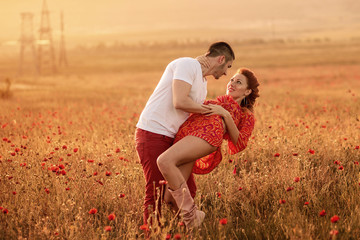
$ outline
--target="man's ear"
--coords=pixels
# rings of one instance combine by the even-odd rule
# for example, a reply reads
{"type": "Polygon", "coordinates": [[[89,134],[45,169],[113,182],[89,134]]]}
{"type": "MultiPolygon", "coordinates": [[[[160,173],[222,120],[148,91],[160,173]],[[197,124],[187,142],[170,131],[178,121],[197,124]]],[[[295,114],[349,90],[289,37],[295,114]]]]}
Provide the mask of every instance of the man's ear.
{"type": "Polygon", "coordinates": [[[219,56],[218,61],[219,64],[221,65],[225,63],[225,57],[226,56],[223,55],[219,56]]]}

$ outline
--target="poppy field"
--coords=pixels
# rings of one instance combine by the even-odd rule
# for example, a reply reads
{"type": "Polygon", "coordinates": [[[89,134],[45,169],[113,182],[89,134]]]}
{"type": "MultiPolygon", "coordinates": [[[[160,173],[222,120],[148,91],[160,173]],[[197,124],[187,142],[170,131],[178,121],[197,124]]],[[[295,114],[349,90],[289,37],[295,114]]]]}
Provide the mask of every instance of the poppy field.
{"type": "Polygon", "coordinates": [[[203,224],[191,233],[187,232],[181,220],[176,218],[167,206],[163,206],[163,213],[159,220],[163,227],[142,225],[142,208],[145,186],[144,176],[134,146],[135,125],[141,112],[168,62],[180,56],[197,56],[203,53],[208,44],[185,47],[134,48],[130,51],[74,51],[71,56],[73,64],[65,74],[39,77],[25,76],[12,79],[10,98],[0,98],[0,239],[144,239],[147,234],[154,239],[360,239],[360,64],[358,43],[300,43],[234,44],[236,59],[228,75],[217,80],[208,78],[208,99],[225,94],[227,82],[240,66],[253,70],[260,83],[260,96],[255,107],[255,127],[246,149],[237,155],[226,154],[226,142],[223,146],[223,160],[211,174],[195,176],[198,190],[195,202],[206,214],[203,224]]]}

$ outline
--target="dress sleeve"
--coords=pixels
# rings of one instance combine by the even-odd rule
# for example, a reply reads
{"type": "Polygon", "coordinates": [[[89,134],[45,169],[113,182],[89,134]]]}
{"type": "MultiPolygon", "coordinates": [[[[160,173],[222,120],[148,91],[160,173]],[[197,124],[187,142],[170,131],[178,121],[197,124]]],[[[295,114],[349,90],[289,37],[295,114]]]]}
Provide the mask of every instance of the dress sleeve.
{"type": "Polygon", "coordinates": [[[251,135],[254,128],[255,120],[254,115],[251,113],[247,113],[238,126],[239,134],[239,136],[238,141],[236,145],[229,139],[228,140],[228,151],[230,155],[235,154],[245,149],[247,146],[248,141],[251,135]]]}

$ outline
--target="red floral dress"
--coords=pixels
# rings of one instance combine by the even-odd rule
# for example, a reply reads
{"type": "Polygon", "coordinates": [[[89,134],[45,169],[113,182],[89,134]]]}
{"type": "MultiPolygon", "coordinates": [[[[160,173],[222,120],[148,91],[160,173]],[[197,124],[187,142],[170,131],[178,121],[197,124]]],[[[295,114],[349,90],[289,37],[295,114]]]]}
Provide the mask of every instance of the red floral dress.
{"type": "Polygon", "coordinates": [[[215,100],[208,100],[203,104],[215,104],[220,105],[230,113],[239,131],[239,138],[236,145],[233,144],[228,133],[223,134],[225,131],[222,117],[218,115],[214,115],[208,116],[200,114],[191,114],[189,118],[183,123],[175,137],[174,143],[189,135],[198,137],[203,139],[213,146],[217,146],[217,150],[206,156],[196,160],[193,169],[193,173],[200,174],[206,174],[212,171],[222,160],[221,145],[225,138],[228,142],[228,150],[229,154],[235,154],[245,149],[254,127],[255,121],[253,113],[243,110],[235,100],[231,96],[226,95],[220,96],[215,100]]]}

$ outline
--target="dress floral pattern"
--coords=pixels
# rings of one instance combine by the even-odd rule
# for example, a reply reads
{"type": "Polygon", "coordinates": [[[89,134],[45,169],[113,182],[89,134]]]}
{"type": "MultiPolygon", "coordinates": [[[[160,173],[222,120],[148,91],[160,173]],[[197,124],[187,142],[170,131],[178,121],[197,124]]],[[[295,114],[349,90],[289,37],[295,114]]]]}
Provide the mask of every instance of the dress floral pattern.
{"type": "Polygon", "coordinates": [[[239,131],[239,138],[237,144],[233,144],[228,133],[225,133],[225,126],[221,116],[217,115],[207,116],[200,114],[191,114],[189,118],[184,123],[180,128],[175,138],[174,144],[175,143],[186,136],[195,136],[203,139],[213,146],[217,147],[217,150],[210,154],[202,158],[196,160],[193,169],[193,173],[200,174],[206,174],[212,171],[222,160],[221,145],[224,139],[228,141],[228,150],[229,154],[235,154],[245,149],[254,127],[255,121],[254,115],[251,112],[241,108],[237,102],[236,103],[231,96],[226,95],[220,96],[215,100],[208,100],[203,104],[215,104],[220,105],[230,113],[239,131]]]}

